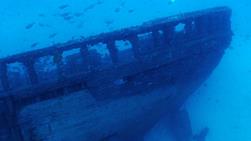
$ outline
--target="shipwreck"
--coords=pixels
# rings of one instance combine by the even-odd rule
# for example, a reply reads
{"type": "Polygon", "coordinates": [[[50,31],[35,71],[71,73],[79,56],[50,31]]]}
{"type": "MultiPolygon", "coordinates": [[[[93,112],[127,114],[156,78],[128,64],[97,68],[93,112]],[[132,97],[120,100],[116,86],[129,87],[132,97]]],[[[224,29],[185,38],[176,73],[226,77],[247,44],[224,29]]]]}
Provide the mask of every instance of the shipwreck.
{"type": "MultiPolygon", "coordinates": [[[[115,139],[122,140],[141,140],[143,134],[153,127],[160,118],[166,115],[172,115],[178,112],[187,99],[208,77],[220,61],[231,41],[232,36],[231,25],[231,9],[223,6],[199,11],[181,14],[146,22],[141,25],[102,34],[45,48],[5,57],[0,59],[0,141],[110,141],[115,139]]],[[[184,141],[178,137],[175,137],[177,141],[184,141]]]]}

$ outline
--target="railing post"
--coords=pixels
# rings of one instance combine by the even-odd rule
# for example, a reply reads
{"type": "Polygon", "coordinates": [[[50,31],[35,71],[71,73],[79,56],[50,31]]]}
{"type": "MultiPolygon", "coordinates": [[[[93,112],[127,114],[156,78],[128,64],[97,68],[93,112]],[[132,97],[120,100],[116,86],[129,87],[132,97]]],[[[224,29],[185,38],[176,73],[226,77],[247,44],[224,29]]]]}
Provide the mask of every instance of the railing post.
{"type": "Polygon", "coordinates": [[[158,30],[154,30],[152,33],[153,41],[154,48],[157,48],[161,46],[160,34],[158,30]]]}
{"type": "Polygon", "coordinates": [[[129,40],[132,45],[133,53],[134,53],[134,57],[139,61],[141,61],[140,52],[139,47],[139,43],[138,36],[137,35],[133,35],[131,36],[130,36],[128,40],[129,40]]]}
{"type": "Polygon", "coordinates": [[[163,30],[164,40],[164,44],[169,45],[170,46],[173,42],[174,34],[175,34],[174,30],[175,26],[173,25],[167,25],[169,26],[165,26],[163,30]]]}
{"type": "Polygon", "coordinates": [[[57,67],[57,73],[59,82],[60,81],[64,79],[64,75],[63,66],[64,66],[62,54],[64,53],[61,51],[56,51],[53,57],[53,60],[57,67]]]}
{"type": "Polygon", "coordinates": [[[5,112],[2,114],[5,114],[0,116],[5,116],[7,117],[5,123],[8,127],[5,128],[7,128],[6,131],[10,134],[8,138],[9,139],[15,141],[23,141],[23,140],[20,128],[18,125],[17,121],[17,117],[16,112],[17,114],[15,103],[12,97],[9,93],[8,90],[10,90],[10,85],[9,83],[7,71],[8,71],[7,67],[7,63],[3,62],[1,62],[0,65],[0,80],[2,84],[4,91],[6,91],[6,96],[3,101],[2,101],[5,107],[5,112]]]}
{"type": "Polygon", "coordinates": [[[111,40],[107,42],[107,47],[108,49],[113,63],[116,64],[118,63],[118,51],[115,45],[115,42],[112,40],[111,40]]]}
{"type": "Polygon", "coordinates": [[[82,60],[82,64],[84,69],[88,69],[89,70],[90,61],[89,58],[89,54],[87,46],[85,44],[85,46],[80,48],[80,53],[82,60]]]}
{"type": "Polygon", "coordinates": [[[176,50],[174,46],[174,37],[175,33],[174,30],[175,26],[172,24],[173,25],[168,25],[163,27],[162,32],[163,30],[163,37],[164,35],[163,40],[164,40],[163,42],[164,48],[167,48],[168,50],[168,55],[171,59],[175,53],[174,53],[176,50]]]}
{"type": "Polygon", "coordinates": [[[0,77],[2,85],[4,90],[6,91],[10,89],[10,86],[7,73],[7,64],[5,63],[0,63],[0,77]]]}
{"type": "Polygon", "coordinates": [[[30,82],[32,85],[39,83],[38,82],[38,76],[34,66],[35,65],[35,61],[32,57],[32,59],[26,59],[23,63],[25,66],[27,70],[29,76],[30,82]]]}
{"type": "Polygon", "coordinates": [[[193,34],[193,29],[195,25],[195,23],[190,20],[187,20],[185,23],[185,30],[186,34],[191,35],[192,32],[193,34]]]}

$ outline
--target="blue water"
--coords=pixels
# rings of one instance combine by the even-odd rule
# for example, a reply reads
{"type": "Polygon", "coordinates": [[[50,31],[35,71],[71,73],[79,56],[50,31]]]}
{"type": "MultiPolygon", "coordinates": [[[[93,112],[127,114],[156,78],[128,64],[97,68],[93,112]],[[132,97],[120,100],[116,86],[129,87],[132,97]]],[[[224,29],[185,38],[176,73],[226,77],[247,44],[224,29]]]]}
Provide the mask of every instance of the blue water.
{"type": "MultiPolygon", "coordinates": [[[[232,21],[232,27],[234,34],[232,43],[218,66],[209,78],[186,103],[186,108],[188,109],[191,119],[193,131],[198,132],[205,126],[209,127],[210,131],[207,137],[207,141],[251,141],[251,73],[251,16],[250,12],[251,6],[251,1],[247,0],[180,0],[173,1],[165,0],[73,0],[43,0],[39,1],[29,0],[22,1],[18,0],[1,0],[0,5],[0,57],[3,57],[14,54],[46,47],[53,44],[60,43],[73,39],[78,39],[102,32],[106,32],[121,28],[139,24],[145,21],[174,14],[217,6],[228,6],[233,10],[232,21]],[[74,17],[68,16],[73,13],[74,17]]],[[[159,125],[146,136],[146,141],[166,141],[168,137],[167,129],[159,125]]]]}

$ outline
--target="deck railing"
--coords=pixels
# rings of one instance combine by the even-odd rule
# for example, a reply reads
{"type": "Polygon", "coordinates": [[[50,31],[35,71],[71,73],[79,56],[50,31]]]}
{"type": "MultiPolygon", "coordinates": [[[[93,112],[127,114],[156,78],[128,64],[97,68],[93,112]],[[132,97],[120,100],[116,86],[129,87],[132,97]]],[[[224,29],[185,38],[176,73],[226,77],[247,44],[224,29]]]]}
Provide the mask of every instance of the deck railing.
{"type": "Polygon", "coordinates": [[[120,53],[126,51],[118,48],[117,41],[127,42],[130,46],[126,49],[131,51],[131,62],[135,61],[138,62],[148,62],[150,57],[158,56],[158,52],[162,52],[165,51],[170,53],[170,60],[174,58],[175,60],[175,52],[174,46],[178,46],[192,40],[199,40],[203,37],[209,37],[211,35],[220,31],[226,31],[230,29],[230,24],[229,17],[231,14],[231,10],[225,7],[217,7],[219,8],[208,9],[208,10],[189,13],[160,19],[148,22],[142,25],[107,33],[103,33],[99,35],[76,41],[72,41],[64,44],[60,44],[50,47],[19,54],[0,59],[0,76],[2,88],[2,93],[5,93],[18,90],[16,88],[11,87],[10,81],[9,64],[18,63],[23,66],[23,71],[27,74],[28,78],[26,87],[33,87],[41,84],[39,77],[41,77],[39,71],[35,66],[39,59],[45,57],[51,57],[56,68],[56,73],[58,78],[54,79],[54,83],[60,83],[60,81],[65,81],[64,71],[65,64],[63,61],[64,53],[76,49],[80,51],[77,54],[81,57],[82,65],[86,66],[84,71],[92,72],[98,69],[101,69],[100,64],[108,68],[111,67],[123,65],[123,60],[120,53]],[[151,41],[153,47],[148,49],[144,49],[142,44],[146,39],[151,41]],[[91,53],[92,47],[101,44],[104,49],[100,50],[96,48],[91,53]],[[102,58],[94,63],[91,57],[95,56],[96,53],[96,58],[102,58]],[[101,62],[105,57],[106,61],[101,62]],[[106,54],[102,54],[102,52],[106,52],[106,54]]]}

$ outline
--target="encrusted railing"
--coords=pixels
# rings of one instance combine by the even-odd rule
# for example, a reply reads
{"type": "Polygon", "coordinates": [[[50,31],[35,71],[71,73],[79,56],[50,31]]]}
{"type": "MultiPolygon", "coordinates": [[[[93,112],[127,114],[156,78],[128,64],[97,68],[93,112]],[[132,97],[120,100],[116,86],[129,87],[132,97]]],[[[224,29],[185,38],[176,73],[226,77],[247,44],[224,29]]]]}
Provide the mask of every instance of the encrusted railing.
{"type": "MultiPolygon", "coordinates": [[[[78,41],[74,41],[64,44],[59,44],[51,47],[28,52],[15,55],[0,59],[0,75],[2,87],[2,93],[7,94],[15,92],[15,94],[19,93],[18,90],[22,90],[24,88],[29,88],[32,90],[43,83],[40,78],[42,74],[39,72],[38,67],[35,67],[39,59],[45,57],[51,57],[51,65],[55,66],[55,75],[51,75],[51,77],[58,77],[47,82],[51,85],[44,87],[46,89],[52,89],[58,84],[65,82],[62,87],[68,86],[67,80],[69,80],[74,72],[69,75],[64,74],[66,70],[65,67],[67,66],[63,59],[65,57],[64,53],[69,51],[76,50],[81,63],[79,64],[82,68],[77,74],[100,71],[108,69],[109,70],[117,68],[127,63],[128,64],[135,62],[143,62],[149,66],[147,68],[159,65],[168,61],[174,60],[187,54],[183,53],[185,49],[178,50],[179,44],[186,44],[195,41],[216,36],[216,33],[220,33],[220,31],[228,31],[230,28],[230,24],[229,17],[231,13],[230,9],[223,7],[217,8],[169,17],[149,22],[142,25],[108,33],[105,33],[78,41]],[[28,83],[23,87],[19,88],[11,87],[10,83],[11,79],[8,66],[14,63],[18,63],[23,66],[22,68],[23,73],[27,74],[28,80],[22,81],[28,83]],[[152,64],[151,59],[162,57],[163,53],[165,53],[165,61],[156,61],[152,64]],[[124,42],[123,46],[118,47],[118,42],[120,41],[124,42]],[[131,52],[124,58],[123,59],[125,52],[131,52]],[[148,47],[150,43],[152,47],[148,47]],[[124,45],[128,48],[123,48],[124,45]]],[[[194,50],[200,51],[200,48],[195,48],[194,50]]],[[[74,78],[69,84],[74,83],[74,78]]],[[[85,81],[83,78],[79,81],[85,81]]],[[[124,76],[128,74],[120,74],[124,76]]]]}

